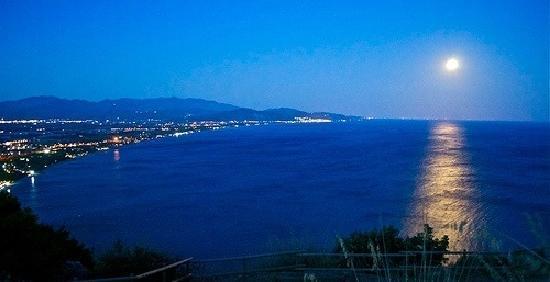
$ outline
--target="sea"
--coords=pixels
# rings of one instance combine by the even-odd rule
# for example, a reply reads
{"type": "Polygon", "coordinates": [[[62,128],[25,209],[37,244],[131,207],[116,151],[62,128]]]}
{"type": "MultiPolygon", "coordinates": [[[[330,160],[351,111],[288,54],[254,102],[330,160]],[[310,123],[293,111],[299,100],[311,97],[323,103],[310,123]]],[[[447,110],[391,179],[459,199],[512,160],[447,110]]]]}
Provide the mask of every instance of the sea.
{"type": "Polygon", "coordinates": [[[178,137],[162,138],[101,152],[55,165],[30,178],[19,181],[11,189],[24,205],[31,208],[43,223],[67,228],[74,237],[100,254],[117,240],[158,250],[177,257],[218,258],[296,249],[330,251],[334,248],[338,237],[391,225],[397,227],[403,236],[414,236],[428,224],[436,237],[448,236],[451,250],[509,250],[536,247],[543,243],[550,229],[550,123],[446,121],[371,120],[362,122],[309,124],[276,124],[222,129],[178,137]]]}

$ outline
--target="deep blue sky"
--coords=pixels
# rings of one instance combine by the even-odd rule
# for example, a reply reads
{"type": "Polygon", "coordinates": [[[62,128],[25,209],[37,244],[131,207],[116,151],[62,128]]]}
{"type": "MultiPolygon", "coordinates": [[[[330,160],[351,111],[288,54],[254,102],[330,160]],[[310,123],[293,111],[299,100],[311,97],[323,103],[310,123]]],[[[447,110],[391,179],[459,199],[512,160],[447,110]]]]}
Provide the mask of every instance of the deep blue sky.
{"type": "Polygon", "coordinates": [[[124,97],[142,98],[168,96],[205,98],[252,108],[292,107],[310,111],[328,111],[382,117],[524,120],[549,120],[549,0],[511,1],[315,1],[308,2],[265,1],[226,1],[172,1],[12,1],[0,0],[0,100],[8,100],[39,95],[54,95],[59,97],[94,100],[124,97]],[[463,66],[456,74],[444,72],[443,63],[450,56],[459,57],[463,66]]]}

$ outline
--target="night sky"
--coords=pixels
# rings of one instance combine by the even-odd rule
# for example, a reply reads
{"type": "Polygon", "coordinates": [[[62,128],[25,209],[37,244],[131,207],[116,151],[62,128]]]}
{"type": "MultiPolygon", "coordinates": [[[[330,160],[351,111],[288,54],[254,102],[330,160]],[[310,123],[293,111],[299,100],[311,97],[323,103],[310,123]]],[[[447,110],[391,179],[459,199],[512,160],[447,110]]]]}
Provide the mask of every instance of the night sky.
{"type": "Polygon", "coordinates": [[[94,100],[118,98],[188,97],[209,99],[257,109],[289,107],[310,111],[328,111],[368,116],[398,118],[402,117],[497,120],[549,120],[549,1],[375,1],[246,1],[98,1],[17,1],[0,0],[0,100],[10,100],[39,95],[52,95],[64,98],[94,100]],[[446,71],[444,66],[447,59],[452,57],[460,60],[460,68],[453,72],[446,71]]]}

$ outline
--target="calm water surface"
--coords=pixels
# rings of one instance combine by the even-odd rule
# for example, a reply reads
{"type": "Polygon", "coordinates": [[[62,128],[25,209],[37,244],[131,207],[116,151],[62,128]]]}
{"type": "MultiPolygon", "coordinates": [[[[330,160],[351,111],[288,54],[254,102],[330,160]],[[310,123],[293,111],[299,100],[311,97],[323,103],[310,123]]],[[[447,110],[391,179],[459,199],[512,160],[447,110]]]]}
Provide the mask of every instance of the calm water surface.
{"type": "Polygon", "coordinates": [[[449,235],[452,249],[517,248],[511,238],[529,246],[535,246],[537,242],[531,231],[534,221],[548,228],[550,221],[550,125],[540,123],[381,121],[351,124],[280,125],[226,129],[177,138],[166,138],[97,154],[57,165],[43,172],[32,181],[26,178],[12,189],[25,205],[34,209],[44,223],[67,226],[74,236],[98,250],[106,248],[116,239],[160,249],[179,256],[212,257],[236,255],[302,247],[332,248],[336,236],[389,224],[396,225],[409,235],[419,231],[426,222],[433,226],[436,235],[449,235]]]}

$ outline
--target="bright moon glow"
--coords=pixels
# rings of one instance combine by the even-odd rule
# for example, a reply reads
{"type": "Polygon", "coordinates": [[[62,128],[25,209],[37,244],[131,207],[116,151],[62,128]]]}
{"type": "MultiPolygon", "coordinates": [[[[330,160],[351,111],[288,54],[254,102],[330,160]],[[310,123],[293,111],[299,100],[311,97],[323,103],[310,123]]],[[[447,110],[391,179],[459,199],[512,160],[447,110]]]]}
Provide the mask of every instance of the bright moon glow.
{"type": "Polygon", "coordinates": [[[459,63],[458,59],[454,58],[449,58],[447,61],[445,66],[447,70],[451,72],[456,70],[460,67],[460,63],[459,63]]]}

